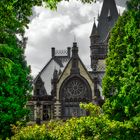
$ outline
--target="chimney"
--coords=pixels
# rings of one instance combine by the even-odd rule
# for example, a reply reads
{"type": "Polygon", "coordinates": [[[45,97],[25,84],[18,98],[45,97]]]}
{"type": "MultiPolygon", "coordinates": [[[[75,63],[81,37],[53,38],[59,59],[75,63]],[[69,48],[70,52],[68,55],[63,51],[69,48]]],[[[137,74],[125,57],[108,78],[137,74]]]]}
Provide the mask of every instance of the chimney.
{"type": "Polygon", "coordinates": [[[55,47],[51,48],[52,52],[52,59],[55,55],[55,48],[53,48],[55,47]]]}

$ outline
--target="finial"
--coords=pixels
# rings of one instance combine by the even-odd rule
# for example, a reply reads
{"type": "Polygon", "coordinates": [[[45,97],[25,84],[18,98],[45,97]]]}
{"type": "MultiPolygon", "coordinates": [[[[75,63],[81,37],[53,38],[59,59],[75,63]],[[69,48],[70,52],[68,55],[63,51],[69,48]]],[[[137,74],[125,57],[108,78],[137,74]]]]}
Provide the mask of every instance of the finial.
{"type": "Polygon", "coordinates": [[[76,47],[77,49],[77,42],[73,42],[73,48],[75,48],[76,47]]]}
{"type": "Polygon", "coordinates": [[[97,35],[98,34],[96,22],[96,17],[94,17],[94,21],[92,30],[91,35],[92,36],[97,35]]]}
{"type": "Polygon", "coordinates": [[[74,42],[76,42],[76,37],[74,33],[74,42]]]}
{"type": "Polygon", "coordinates": [[[76,37],[74,33],[74,38],[73,47],[77,47],[76,37]]]}
{"type": "Polygon", "coordinates": [[[94,28],[96,28],[96,17],[94,17],[94,28]]]}
{"type": "Polygon", "coordinates": [[[95,22],[95,16],[94,18],[94,24],[95,22]]]}

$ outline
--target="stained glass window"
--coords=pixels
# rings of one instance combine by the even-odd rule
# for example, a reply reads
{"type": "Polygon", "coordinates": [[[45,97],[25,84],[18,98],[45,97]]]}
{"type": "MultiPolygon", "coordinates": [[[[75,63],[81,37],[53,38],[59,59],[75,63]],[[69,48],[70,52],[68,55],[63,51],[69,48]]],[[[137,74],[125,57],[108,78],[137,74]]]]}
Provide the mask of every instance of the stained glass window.
{"type": "Polygon", "coordinates": [[[84,81],[77,77],[75,77],[71,79],[66,82],[61,91],[62,107],[62,117],[65,118],[69,118],[74,116],[77,117],[84,116],[86,115],[86,111],[81,109],[79,106],[80,102],[85,102],[85,103],[91,100],[91,94],[90,90],[88,86],[84,81]]]}

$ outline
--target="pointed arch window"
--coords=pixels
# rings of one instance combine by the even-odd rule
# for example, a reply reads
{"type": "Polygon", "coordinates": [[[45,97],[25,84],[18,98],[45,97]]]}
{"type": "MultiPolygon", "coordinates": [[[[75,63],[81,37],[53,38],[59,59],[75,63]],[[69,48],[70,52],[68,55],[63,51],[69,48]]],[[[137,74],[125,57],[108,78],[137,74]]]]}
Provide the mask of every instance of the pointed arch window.
{"type": "Polygon", "coordinates": [[[74,77],[72,78],[71,78],[66,82],[62,85],[60,92],[60,98],[62,102],[62,118],[69,118],[73,116],[78,116],[76,117],[84,116],[86,115],[86,111],[81,109],[79,106],[80,102],[82,102],[86,103],[90,101],[91,101],[91,90],[88,84],[84,80],[79,78],[80,77],[74,77]]]}

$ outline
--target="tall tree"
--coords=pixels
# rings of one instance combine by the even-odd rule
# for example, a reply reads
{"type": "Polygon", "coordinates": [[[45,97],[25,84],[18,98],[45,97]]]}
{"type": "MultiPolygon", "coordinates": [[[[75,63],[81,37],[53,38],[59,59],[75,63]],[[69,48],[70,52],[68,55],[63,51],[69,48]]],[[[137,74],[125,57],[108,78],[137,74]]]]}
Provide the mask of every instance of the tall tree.
{"type": "Polygon", "coordinates": [[[31,7],[27,5],[31,3],[21,3],[18,1],[13,0],[13,1],[2,0],[1,2],[0,0],[0,125],[1,131],[0,129],[0,134],[3,139],[6,137],[11,135],[11,128],[10,124],[14,124],[19,120],[23,119],[26,114],[27,114],[27,110],[24,107],[29,97],[31,89],[31,83],[30,70],[26,63],[24,55],[24,48],[26,43],[26,39],[24,37],[24,26],[29,22],[28,17],[31,13],[31,7]],[[21,40],[18,40],[17,35],[21,35],[21,40]],[[27,8],[24,7],[27,6],[27,8]]]}
{"type": "MultiPolygon", "coordinates": [[[[32,7],[35,6],[40,6],[42,5],[42,0],[4,0],[0,0],[0,129],[0,135],[3,139],[7,136],[10,136],[11,134],[10,124],[15,124],[16,122],[17,121],[22,119],[27,114],[27,110],[24,107],[29,97],[31,89],[31,81],[30,70],[26,63],[24,53],[25,48],[27,39],[24,36],[25,28],[28,28],[29,18],[32,14],[32,7]]],[[[52,9],[56,9],[57,3],[61,1],[62,0],[43,0],[46,4],[46,7],[48,7],[52,9]]],[[[83,2],[90,2],[95,0],[80,0],[83,2]]]]}
{"type": "MultiPolygon", "coordinates": [[[[25,27],[26,29],[29,22],[29,16],[31,16],[32,12],[32,7],[35,5],[40,5],[42,4],[42,0],[8,0],[1,0],[0,3],[0,129],[0,136],[4,139],[8,136],[12,135],[11,134],[11,124],[16,124],[16,122],[24,118],[24,117],[27,113],[25,106],[29,98],[31,89],[32,89],[31,82],[30,69],[27,65],[26,61],[25,60],[24,52],[26,44],[27,39],[24,37],[25,27]]],[[[51,2],[47,3],[51,8],[56,7],[56,2],[59,2],[57,1],[49,1],[51,2]],[[52,7],[52,3],[53,3],[53,7],[52,7]]]]}
{"type": "Polygon", "coordinates": [[[127,10],[119,19],[117,23],[112,31],[111,36],[109,43],[109,48],[108,57],[106,61],[106,66],[107,64],[105,76],[103,80],[103,91],[106,98],[106,102],[104,105],[104,111],[108,114],[111,119],[114,119],[120,121],[131,120],[135,118],[140,119],[139,117],[140,111],[140,19],[140,1],[138,0],[130,0],[127,4],[128,9],[127,10]]]}

